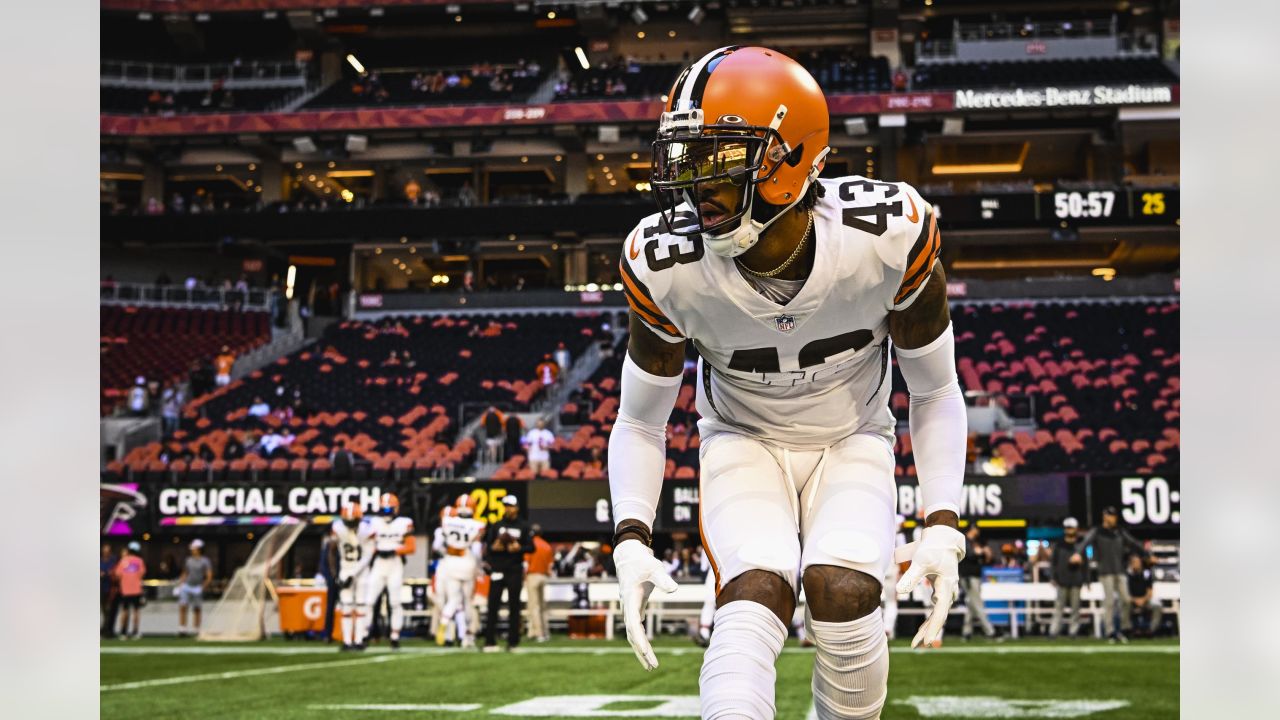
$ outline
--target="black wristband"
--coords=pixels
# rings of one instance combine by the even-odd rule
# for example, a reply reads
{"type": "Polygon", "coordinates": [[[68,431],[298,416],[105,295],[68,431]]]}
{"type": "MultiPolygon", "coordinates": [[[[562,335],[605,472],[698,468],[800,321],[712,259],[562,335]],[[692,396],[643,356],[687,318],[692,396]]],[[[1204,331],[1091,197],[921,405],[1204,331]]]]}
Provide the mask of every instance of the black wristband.
{"type": "Polygon", "coordinates": [[[642,523],[637,523],[619,527],[615,532],[612,544],[616,547],[624,536],[629,534],[635,536],[640,541],[648,547],[652,547],[652,536],[650,531],[642,523]]]}

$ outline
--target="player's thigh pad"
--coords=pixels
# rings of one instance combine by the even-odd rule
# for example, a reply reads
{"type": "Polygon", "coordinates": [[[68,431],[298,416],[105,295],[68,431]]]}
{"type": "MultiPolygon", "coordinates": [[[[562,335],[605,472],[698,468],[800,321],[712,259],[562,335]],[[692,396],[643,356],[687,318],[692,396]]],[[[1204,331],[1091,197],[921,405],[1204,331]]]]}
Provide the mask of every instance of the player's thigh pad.
{"type": "Polygon", "coordinates": [[[786,479],[777,461],[762,442],[736,433],[717,433],[702,441],[700,452],[700,527],[703,541],[721,587],[736,577],[750,570],[763,570],[779,574],[797,592],[800,561],[800,546],[796,515],[798,504],[794,489],[786,479]]]}
{"type": "Polygon", "coordinates": [[[896,496],[892,447],[880,436],[869,434],[854,434],[829,448],[820,471],[810,478],[801,492],[802,569],[814,565],[831,565],[861,571],[882,582],[891,565],[895,526],[896,496]]]}

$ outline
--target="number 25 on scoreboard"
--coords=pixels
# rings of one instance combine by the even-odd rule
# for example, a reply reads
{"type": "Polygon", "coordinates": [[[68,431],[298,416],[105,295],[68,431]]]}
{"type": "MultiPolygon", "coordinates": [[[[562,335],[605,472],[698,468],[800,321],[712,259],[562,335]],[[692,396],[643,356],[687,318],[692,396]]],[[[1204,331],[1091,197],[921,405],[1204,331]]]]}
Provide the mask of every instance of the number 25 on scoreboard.
{"type": "Polygon", "coordinates": [[[475,506],[474,517],[478,520],[495,523],[503,518],[505,511],[502,499],[509,492],[504,488],[491,488],[487,489],[476,489],[470,493],[475,506]]]}
{"type": "Polygon", "coordinates": [[[1165,195],[1163,192],[1146,192],[1141,194],[1142,206],[1142,215],[1164,215],[1166,210],[1165,195]]]}

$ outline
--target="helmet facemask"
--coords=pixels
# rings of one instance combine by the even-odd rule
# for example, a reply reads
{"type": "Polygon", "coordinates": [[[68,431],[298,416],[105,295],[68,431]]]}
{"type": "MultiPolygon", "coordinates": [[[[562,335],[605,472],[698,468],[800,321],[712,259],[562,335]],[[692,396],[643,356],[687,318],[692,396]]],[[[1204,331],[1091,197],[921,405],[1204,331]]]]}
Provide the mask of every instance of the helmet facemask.
{"type": "MultiPolygon", "coordinates": [[[[786,106],[780,105],[770,126],[748,125],[740,116],[722,115],[715,124],[705,125],[701,109],[664,112],[661,117],[658,137],[653,144],[651,187],[667,232],[679,236],[701,235],[705,246],[715,254],[733,258],[751,249],[765,230],[803,197],[803,190],[788,206],[765,206],[753,212],[757,185],[769,181],[783,163],[798,150],[789,147],[777,130],[787,112],[786,106]],[[733,207],[719,207],[716,199],[724,196],[716,190],[723,183],[730,183],[739,190],[733,207]],[[704,210],[712,213],[709,224],[704,217],[704,210]],[[761,175],[767,161],[771,164],[761,175]]],[[[810,173],[809,181],[816,176],[816,170],[810,173]]]]}

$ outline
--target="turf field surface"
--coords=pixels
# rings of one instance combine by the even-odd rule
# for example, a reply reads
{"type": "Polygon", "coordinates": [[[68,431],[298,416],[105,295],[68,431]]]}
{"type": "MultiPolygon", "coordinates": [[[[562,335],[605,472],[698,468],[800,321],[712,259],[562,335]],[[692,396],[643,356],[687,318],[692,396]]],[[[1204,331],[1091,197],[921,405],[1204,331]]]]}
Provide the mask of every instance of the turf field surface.
{"type": "MultiPolygon", "coordinates": [[[[697,679],[703,651],[684,639],[664,638],[654,643],[661,667],[645,674],[624,641],[558,641],[523,646],[513,653],[491,653],[443,648],[408,638],[400,652],[376,646],[361,654],[337,652],[332,646],[296,641],[218,644],[172,639],[103,642],[101,648],[101,718],[382,718],[467,719],[472,718],[697,717],[697,679]]],[[[1137,641],[1125,646],[1088,641],[951,642],[937,650],[915,651],[899,640],[892,645],[889,701],[882,716],[887,720],[923,718],[1070,717],[1145,719],[1178,717],[1178,645],[1168,641],[1137,641]]],[[[814,652],[789,641],[778,664],[777,719],[805,720],[811,716],[810,677],[814,652]]]]}

